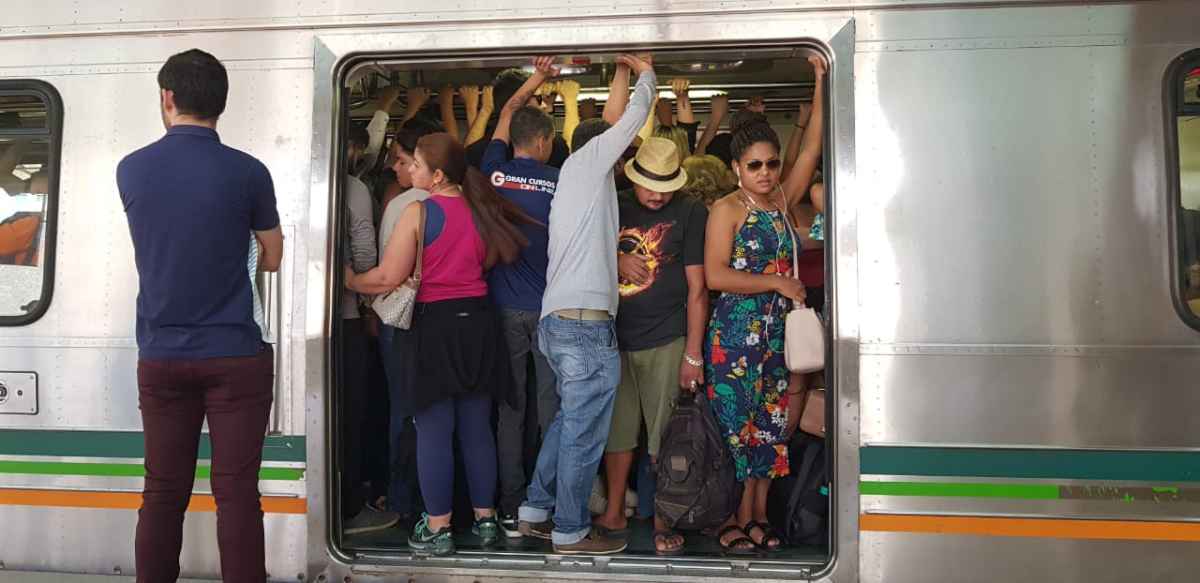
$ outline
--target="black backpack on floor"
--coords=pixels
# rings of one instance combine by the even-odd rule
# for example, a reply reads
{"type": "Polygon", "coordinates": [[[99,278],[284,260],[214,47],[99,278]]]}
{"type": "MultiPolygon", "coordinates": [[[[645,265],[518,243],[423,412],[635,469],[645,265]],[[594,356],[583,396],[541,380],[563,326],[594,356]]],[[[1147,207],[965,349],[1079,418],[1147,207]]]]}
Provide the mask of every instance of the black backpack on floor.
{"type": "Polygon", "coordinates": [[[707,399],[698,394],[684,393],[678,398],[675,409],[662,433],[660,449],[657,458],[655,512],[671,528],[686,530],[701,530],[719,526],[735,511],[741,495],[741,484],[736,481],[733,459],[711,413],[707,399]]]}
{"type": "Polygon", "coordinates": [[[787,542],[793,545],[810,545],[823,546],[828,542],[829,482],[825,440],[798,431],[789,443],[789,463],[791,470],[790,475],[773,481],[768,494],[768,516],[772,525],[781,530],[787,542]]]}

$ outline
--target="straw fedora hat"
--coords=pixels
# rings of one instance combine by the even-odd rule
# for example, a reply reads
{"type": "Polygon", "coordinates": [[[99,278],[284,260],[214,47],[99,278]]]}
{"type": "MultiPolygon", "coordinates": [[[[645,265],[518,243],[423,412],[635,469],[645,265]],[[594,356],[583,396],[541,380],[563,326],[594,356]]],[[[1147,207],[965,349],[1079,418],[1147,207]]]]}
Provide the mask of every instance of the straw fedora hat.
{"type": "Polygon", "coordinates": [[[687,181],[687,173],[681,166],[678,150],[674,142],[665,138],[651,137],[644,140],[633,159],[626,163],[625,174],[633,182],[643,187],[656,192],[673,192],[683,187],[687,181]]]}

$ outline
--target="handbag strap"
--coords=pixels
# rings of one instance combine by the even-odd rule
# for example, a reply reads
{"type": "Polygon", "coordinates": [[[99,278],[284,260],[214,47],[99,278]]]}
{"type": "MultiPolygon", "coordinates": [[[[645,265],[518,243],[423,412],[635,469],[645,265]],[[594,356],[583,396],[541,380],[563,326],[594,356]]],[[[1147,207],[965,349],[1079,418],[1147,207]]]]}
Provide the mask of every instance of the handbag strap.
{"type": "Polygon", "coordinates": [[[777,184],[776,187],[781,195],[782,203],[780,210],[784,223],[792,244],[792,260],[793,265],[792,274],[792,278],[799,279],[798,272],[798,256],[800,250],[797,241],[794,228],[791,223],[791,214],[786,194],[784,193],[781,185],[777,184]]]}
{"type": "Polygon", "coordinates": [[[422,274],[422,259],[423,255],[426,215],[425,202],[420,200],[414,202],[419,207],[418,242],[417,251],[414,269],[410,279],[416,282],[420,281],[422,274]]]}
{"type": "MultiPolygon", "coordinates": [[[[790,214],[786,209],[786,197],[784,201],[785,208],[780,211],[782,220],[792,243],[792,260],[793,266],[791,276],[798,280],[798,259],[799,251],[795,234],[790,221],[790,214]]],[[[768,316],[773,316],[773,310],[774,302],[773,300],[768,308],[768,316]]],[[[798,309],[796,300],[790,300],[792,305],[793,310],[798,309]]],[[[777,257],[778,255],[778,249],[782,246],[782,241],[779,241],[777,249],[777,257]]],[[[764,326],[764,334],[768,334],[767,329],[768,326],[764,326]]],[[[798,307],[804,307],[803,303],[798,307]]]]}
{"type": "MultiPolygon", "coordinates": [[[[779,208],[780,217],[792,243],[793,266],[792,277],[798,279],[798,253],[795,235],[790,222],[790,214],[787,209],[786,195],[783,199],[783,205],[779,208]]],[[[773,299],[768,307],[767,316],[773,316],[773,308],[775,303],[773,299]]],[[[776,254],[778,260],[779,251],[782,247],[782,239],[777,241],[776,254]]],[[[764,327],[764,335],[769,336],[769,324],[764,327]]],[[[793,310],[796,304],[793,300],[793,310]]],[[[778,230],[776,232],[778,237],[778,230]]],[[[780,191],[782,195],[781,187],[780,191]]]]}
{"type": "MultiPolygon", "coordinates": [[[[787,232],[792,243],[792,259],[793,267],[791,277],[798,279],[798,256],[799,252],[794,231],[791,224],[786,195],[782,197],[782,204],[779,209],[780,216],[787,232]]],[[[773,316],[774,299],[768,306],[767,316],[773,316]]],[[[779,250],[782,246],[782,239],[777,242],[776,254],[778,259],[779,250]]],[[[763,334],[769,337],[769,324],[764,327],[763,334]]],[[[783,194],[782,188],[777,185],[780,194],[783,194]]],[[[748,210],[752,213],[753,209],[748,205],[746,205],[748,210]]],[[[795,309],[795,303],[793,300],[793,309],[795,309]]],[[[743,196],[746,196],[743,190],[742,192],[743,196]]]]}
{"type": "Polygon", "coordinates": [[[786,208],[783,212],[783,216],[786,228],[792,243],[792,259],[793,267],[791,275],[794,279],[799,279],[798,258],[800,251],[796,236],[795,231],[791,223],[791,214],[786,208]]]}

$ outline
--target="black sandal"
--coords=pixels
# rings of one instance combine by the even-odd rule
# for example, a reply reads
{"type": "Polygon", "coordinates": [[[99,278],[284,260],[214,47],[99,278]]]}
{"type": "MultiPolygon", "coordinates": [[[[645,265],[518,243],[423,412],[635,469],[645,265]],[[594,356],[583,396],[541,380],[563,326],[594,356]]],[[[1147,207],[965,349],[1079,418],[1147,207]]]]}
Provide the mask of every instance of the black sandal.
{"type": "Polygon", "coordinates": [[[717,541],[722,550],[726,554],[740,556],[752,555],[757,554],[758,545],[746,534],[742,528],[736,525],[728,525],[719,531],[717,537],[717,541]],[[726,543],[724,539],[727,534],[734,531],[741,532],[742,534],[726,543]],[[747,547],[744,543],[748,543],[752,546],[747,547]]]}
{"type": "Polygon", "coordinates": [[[668,529],[656,530],[653,534],[653,540],[656,554],[660,556],[674,556],[682,554],[686,540],[683,535],[676,531],[668,529]],[[659,548],[661,541],[663,547],[671,547],[668,543],[675,537],[679,538],[679,543],[677,547],[673,548],[659,548]]]}
{"type": "Polygon", "coordinates": [[[756,529],[764,532],[760,542],[755,542],[756,547],[768,552],[776,552],[781,550],[783,542],[781,538],[776,535],[772,527],[767,523],[761,523],[752,520],[743,527],[743,532],[753,541],[752,531],[756,529]]]}

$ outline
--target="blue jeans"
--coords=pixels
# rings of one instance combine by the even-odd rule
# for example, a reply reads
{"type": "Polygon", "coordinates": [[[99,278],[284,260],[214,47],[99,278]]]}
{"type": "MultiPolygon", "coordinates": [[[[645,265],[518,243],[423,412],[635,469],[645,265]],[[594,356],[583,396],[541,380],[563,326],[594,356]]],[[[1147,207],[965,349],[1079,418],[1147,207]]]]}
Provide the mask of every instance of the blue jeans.
{"type": "Polygon", "coordinates": [[[389,387],[390,403],[389,444],[390,477],[388,491],[388,510],[405,515],[420,513],[422,505],[417,483],[417,437],[411,411],[403,397],[402,383],[412,382],[411,372],[415,365],[411,332],[381,323],[379,339],[380,348],[389,387]]]}
{"type": "Polygon", "coordinates": [[[613,322],[565,320],[551,314],[539,322],[538,344],[558,379],[557,388],[562,404],[545,434],[525,503],[519,510],[520,521],[543,522],[549,519],[552,511],[555,525],[551,540],[557,545],[574,544],[587,536],[591,528],[591,518],[587,503],[609,433],[615,395],[620,375],[620,363],[613,322]]]}

